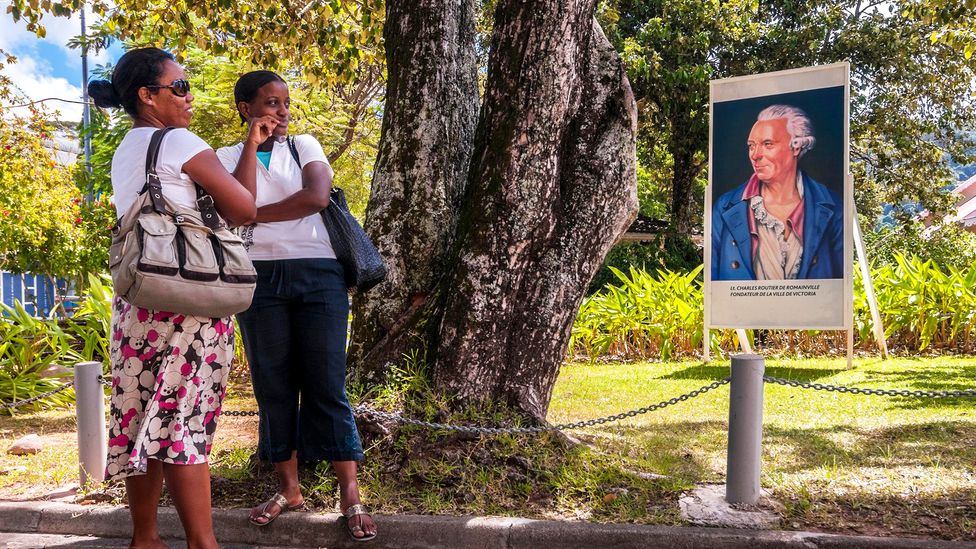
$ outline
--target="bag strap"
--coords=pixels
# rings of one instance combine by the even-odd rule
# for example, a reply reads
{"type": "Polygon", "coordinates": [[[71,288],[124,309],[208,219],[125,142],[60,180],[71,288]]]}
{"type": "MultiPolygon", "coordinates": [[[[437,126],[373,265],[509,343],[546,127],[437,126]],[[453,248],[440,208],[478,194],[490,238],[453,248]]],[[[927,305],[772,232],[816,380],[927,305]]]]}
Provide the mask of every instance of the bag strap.
{"type": "Polygon", "coordinates": [[[155,131],[151,138],[146,157],[146,182],[141,192],[149,191],[151,202],[155,211],[161,214],[172,214],[166,208],[160,181],[157,174],[156,166],[162,141],[166,134],[174,128],[169,127],[155,131]]]}
{"type": "Polygon", "coordinates": [[[159,151],[162,141],[166,134],[176,128],[170,127],[158,129],[152,134],[147,152],[146,163],[146,169],[147,175],[149,174],[156,175],[156,165],[158,158],[159,151]]]}
{"type": "Polygon", "coordinates": [[[291,154],[293,158],[298,165],[301,170],[301,165],[300,158],[295,142],[294,136],[287,136],[287,143],[291,154]]]}
{"type": "Polygon", "coordinates": [[[196,203],[201,214],[204,225],[212,230],[216,230],[222,226],[221,220],[217,213],[214,201],[211,195],[204,190],[201,186],[194,181],[197,197],[196,203]]]}
{"type": "MultiPolygon", "coordinates": [[[[162,142],[167,133],[176,128],[168,127],[157,130],[152,135],[146,157],[146,184],[142,191],[148,190],[150,194],[150,199],[156,212],[163,214],[174,215],[166,209],[161,184],[156,170],[158,161],[158,157],[162,142]]],[[[216,210],[213,198],[198,184],[194,181],[197,198],[196,203],[201,214],[203,223],[210,229],[215,230],[221,227],[221,222],[216,210]]]]}
{"type": "MultiPolygon", "coordinates": [[[[300,161],[300,157],[299,153],[295,144],[295,140],[294,136],[287,136],[287,142],[291,155],[301,170],[302,166],[300,161]]],[[[342,192],[340,188],[337,187],[333,184],[331,187],[330,197],[330,201],[334,199],[336,193],[342,192]]]]}

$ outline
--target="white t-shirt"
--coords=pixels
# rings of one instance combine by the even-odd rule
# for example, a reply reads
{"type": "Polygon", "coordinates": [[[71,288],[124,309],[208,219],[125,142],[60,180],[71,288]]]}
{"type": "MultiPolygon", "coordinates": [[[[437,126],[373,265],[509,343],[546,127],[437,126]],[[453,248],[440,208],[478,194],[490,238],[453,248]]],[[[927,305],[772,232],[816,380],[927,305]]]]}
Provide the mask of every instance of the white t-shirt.
{"type": "MultiPolygon", "coordinates": [[[[156,167],[164,196],[176,205],[196,209],[196,193],[195,186],[189,176],[182,171],[183,165],[197,154],[211,148],[205,141],[184,128],[177,128],[167,133],[161,145],[156,167]]],[[[125,136],[113,156],[111,174],[115,206],[119,219],[123,216],[135,201],[146,182],[146,156],[151,138],[157,128],[149,127],[132,128],[125,136]]]]}
{"type": "MultiPolygon", "coordinates": [[[[250,257],[255,260],[272,260],[314,258],[336,258],[319,212],[300,219],[249,225],[240,228],[241,236],[250,257]]],[[[282,201],[303,188],[302,169],[308,162],[324,162],[331,176],[332,170],[319,142],[312,135],[297,135],[294,140],[301,162],[301,168],[291,155],[287,142],[274,142],[268,169],[257,159],[257,188],[256,203],[258,207],[282,201]]],[[[217,156],[228,171],[233,172],[237,165],[243,150],[243,142],[233,146],[217,149],[217,156]]]]}

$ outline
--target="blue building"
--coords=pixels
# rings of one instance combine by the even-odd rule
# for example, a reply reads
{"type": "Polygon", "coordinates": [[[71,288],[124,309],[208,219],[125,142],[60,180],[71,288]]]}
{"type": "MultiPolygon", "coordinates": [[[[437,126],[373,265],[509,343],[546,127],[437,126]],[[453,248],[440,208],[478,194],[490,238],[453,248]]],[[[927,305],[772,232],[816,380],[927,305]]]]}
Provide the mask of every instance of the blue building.
{"type": "MultiPolygon", "coordinates": [[[[43,275],[22,274],[0,271],[0,302],[12,307],[15,301],[21,301],[28,313],[38,317],[47,316],[56,305],[58,293],[51,278],[43,275]]],[[[65,280],[57,279],[58,289],[61,295],[66,295],[71,288],[65,280]]]]}

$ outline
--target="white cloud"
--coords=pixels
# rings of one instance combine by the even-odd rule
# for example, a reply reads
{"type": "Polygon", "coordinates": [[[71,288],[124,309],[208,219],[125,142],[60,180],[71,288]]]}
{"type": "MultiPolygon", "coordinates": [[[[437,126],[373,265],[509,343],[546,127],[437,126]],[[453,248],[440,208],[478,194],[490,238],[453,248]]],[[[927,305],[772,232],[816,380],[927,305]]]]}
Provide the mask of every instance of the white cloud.
{"type": "MultiPolygon", "coordinates": [[[[24,20],[15,23],[10,16],[0,17],[0,48],[12,53],[25,49],[32,50],[40,40],[56,45],[62,49],[71,63],[80,68],[81,64],[80,50],[68,48],[67,44],[70,39],[80,35],[81,31],[79,14],[74,14],[67,18],[45,14],[40,21],[47,31],[44,39],[40,39],[32,32],[28,31],[24,20]]],[[[111,59],[108,51],[102,50],[97,53],[89,52],[89,65],[103,64],[111,59]]],[[[89,26],[99,19],[89,12],[86,17],[86,22],[89,26]]]]}
{"type": "Polygon", "coordinates": [[[7,15],[0,18],[0,48],[9,51],[17,45],[28,41],[28,39],[36,40],[36,37],[25,29],[23,20],[17,23],[13,22],[12,17],[7,15]]]}
{"type": "MultiPolygon", "coordinates": [[[[29,57],[19,57],[16,63],[4,67],[3,74],[11,79],[14,84],[23,91],[30,100],[37,100],[50,97],[55,97],[80,101],[82,92],[80,86],[75,85],[63,78],[51,75],[50,67],[46,67],[33,58],[29,57]]],[[[52,111],[56,109],[60,112],[59,119],[67,121],[80,121],[82,114],[82,105],[74,103],[56,102],[47,102],[46,107],[52,111]]]]}
{"type": "MultiPolygon", "coordinates": [[[[69,18],[59,17],[46,14],[41,20],[47,31],[46,38],[40,39],[26,28],[26,23],[22,20],[15,23],[10,16],[0,16],[0,48],[17,57],[17,62],[4,68],[2,72],[31,100],[53,97],[80,101],[82,91],[80,86],[81,74],[80,50],[67,48],[67,44],[70,39],[80,34],[80,16],[76,14],[69,18]],[[51,49],[42,50],[38,47],[43,42],[59,47],[65,59],[45,59],[41,51],[51,52],[51,49]],[[71,80],[62,76],[65,72],[65,63],[72,68],[71,80]],[[59,72],[54,69],[55,64],[63,68],[59,72]]],[[[51,100],[45,104],[50,111],[60,110],[60,119],[67,121],[77,121],[81,119],[82,105],[51,100]]],[[[111,56],[106,50],[89,56],[89,69],[111,60],[111,56]]],[[[86,22],[90,24],[97,19],[89,13],[86,22]]]]}

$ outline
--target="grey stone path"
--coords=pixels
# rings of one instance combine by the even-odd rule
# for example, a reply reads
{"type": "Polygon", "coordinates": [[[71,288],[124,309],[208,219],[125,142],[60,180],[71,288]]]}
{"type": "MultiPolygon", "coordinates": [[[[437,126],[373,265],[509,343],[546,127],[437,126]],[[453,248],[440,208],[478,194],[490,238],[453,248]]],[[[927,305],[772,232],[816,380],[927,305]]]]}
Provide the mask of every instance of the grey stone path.
{"type": "MultiPolygon", "coordinates": [[[[249,547],[303,549],[314,547],[333,549],[360,548],[387,549],[669,549],[715,548],[721,549],[976,549],[976,543],[910,539],[846,536],[806,532],[720,528],[650,526],[626,524],[601,524],[576,521],[552,521],[499,517],[460,517],[413,515],[375,516],[380,535],[370,543],[354,543],[348,537],[337,514],[285,513],[269,526],[259,529],[247,522],[247,510],[214,509],[215,534],[225,549],[249,547]]],[[[0,501],[0,532],[7,532],[0,546],[21,549],[28,547],[63,547],[96,549],[122,547],[130,532],[129,513],[124,507],[81,505],[53,502],[18,502],[0,501]],[[42,535],[34,538],[20,537],[16,534],[42,535]]],[[[160,529],[164,537],[178,538],[183,533],[174,509],[165,507],[159,511],[160,529]]]]}
{"type": "MultiPolygon", "coordinates": [[[[0,549],[122,549],[127,549],[129,541],[127,538],[117,538],[51,534],[5,533],[0,532],[0,549]]],[[[249,544],[222,544],[222,549],[307,549],[305,548],[288,548],[264,546],[257,547],[249,544]]],[[[181,541],[168,541],[169,549],[186,549],[186,544],[181,541]]]]}

